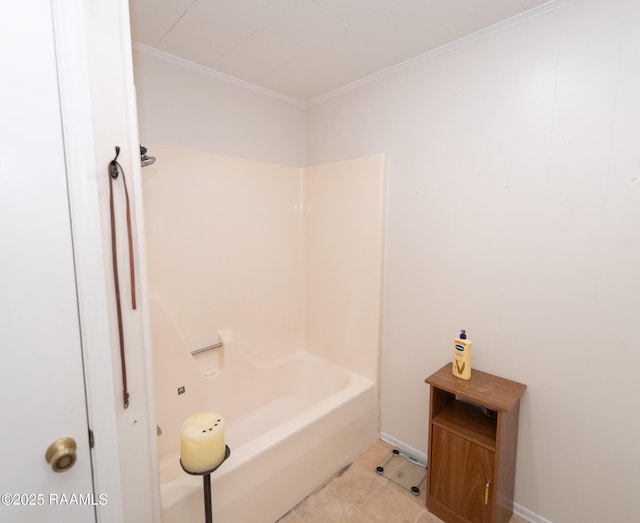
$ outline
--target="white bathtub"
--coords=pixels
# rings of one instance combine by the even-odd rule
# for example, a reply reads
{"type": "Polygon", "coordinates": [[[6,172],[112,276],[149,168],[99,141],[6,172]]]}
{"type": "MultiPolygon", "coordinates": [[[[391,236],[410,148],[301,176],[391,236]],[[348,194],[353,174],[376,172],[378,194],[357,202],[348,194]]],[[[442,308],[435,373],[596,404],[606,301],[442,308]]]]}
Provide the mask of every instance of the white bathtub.
{"type": "MultiPolygon", "coordinates": [[[[206,396],[191,402],[191,408],[220,411],[225,418],[226,440],[232,455],[212,476],[212,498],[213,518],[216,523],[273,523],[333,474],[350,462],[363,450],[377,440],[377,396],[374,382],[306,352],[300,352],[273,362],[257,362],[228,341],[219,354],[203,355],[192,383],[183,384],[187,390],[206,396]],[[210,372],[213,365],[219,371],[206,379],[200,371],[210,372]]],[[[204,521],[202,478],[183,473],[179,463],[179,449],[178,422],[193,413],[181,407],[177,400],[171,400],[172,404],[164,407],[175,412],[163,412],[163,405],[157,405],[159,423],[164,441],[159,443],[162,516],[163,523],[199,523],[204,521]]]]}

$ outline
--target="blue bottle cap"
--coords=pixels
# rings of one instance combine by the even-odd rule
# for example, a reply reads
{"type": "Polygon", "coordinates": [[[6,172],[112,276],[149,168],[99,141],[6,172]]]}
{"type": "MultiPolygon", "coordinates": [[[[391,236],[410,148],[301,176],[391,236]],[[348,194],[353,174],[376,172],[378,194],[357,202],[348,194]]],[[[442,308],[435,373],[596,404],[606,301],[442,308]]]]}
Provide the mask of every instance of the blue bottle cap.
{"type": "Polygon", "coordinates": [[[461,339],[465,339],[467,338],[465,330],[461,330],[461,332],[459,338],[461,339]]]}

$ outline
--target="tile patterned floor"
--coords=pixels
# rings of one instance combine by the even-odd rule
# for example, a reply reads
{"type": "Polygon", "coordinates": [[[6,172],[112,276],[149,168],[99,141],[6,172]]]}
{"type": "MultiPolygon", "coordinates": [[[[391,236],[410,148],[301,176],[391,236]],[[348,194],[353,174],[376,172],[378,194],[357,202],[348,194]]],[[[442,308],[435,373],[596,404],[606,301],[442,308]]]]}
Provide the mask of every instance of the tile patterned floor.
{"type": "MultiPolygon", "coordinates": [[[[323,486],[311,494],[284,516],[278,523],[442,523],[440,519],[425,510],[425,493],[415,496],[374,471],[375,467],[386,457],[392,447],[381,441],[368,449],[356,459],[354,463],[333,477],[323,486]]],[[[524,523],[526,521],[514,515],[509,523],[524,523]]]]}

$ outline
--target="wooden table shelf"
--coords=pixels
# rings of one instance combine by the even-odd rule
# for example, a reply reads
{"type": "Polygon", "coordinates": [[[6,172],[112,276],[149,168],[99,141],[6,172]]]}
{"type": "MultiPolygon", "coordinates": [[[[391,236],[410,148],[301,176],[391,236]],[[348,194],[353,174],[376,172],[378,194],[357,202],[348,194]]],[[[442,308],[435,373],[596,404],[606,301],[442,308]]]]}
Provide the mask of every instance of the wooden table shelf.
{"type": "Polygon", "coordinates": [[[452,402],[437,415],[433,419],[432,423],[460,436],[473,441],[491,451],[495,451],[497,421],[497,417],[493,418],[486,415],[483,411],[480,405],[476,405],[457,400],[452,402]]]}
{"type": "Polygon", "coordinates": [[[430,401],[427,483],[427,508],[434,514],[448,523],[507,523],[512,515],[515,472],[515,462],[520,398],[526,389],[526,385],[473,369],[471,380],[463,380],[453,376],[450,362],[424,381],[431,386],[430,401]]]}

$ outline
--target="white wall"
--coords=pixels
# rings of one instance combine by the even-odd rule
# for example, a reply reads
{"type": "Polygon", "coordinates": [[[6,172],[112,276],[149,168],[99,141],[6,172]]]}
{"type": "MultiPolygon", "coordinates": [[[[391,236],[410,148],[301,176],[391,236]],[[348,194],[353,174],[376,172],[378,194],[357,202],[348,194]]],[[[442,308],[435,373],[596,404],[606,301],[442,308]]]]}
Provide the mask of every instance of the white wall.
{"type": "Polygon", "coordinates": [[[474,342],[473,365],[478,368],[528,384],[522,405],[517,467],[516,503],[553,522],[638,521],[640,514],[638,487],[640,421],[638,415],[640,352],[634,329],[639,314],[637,272],[640,263],[640,95],[640,3],[630,0],[581,0],[451,51],[417,66],[311,107],[307,114],[307,161],[314,164],[382,152],[388,155],[388,191],[382,379],[382,432],[426,452],[428,389],[422,380],[451,358],[453,337],[464,327],[474,342]]]}
{"type": "Polygon", "coordinates": [[[243,87],[134,49],[134,66],[137,95],[140,136],[143,142],[154,142],[200,150],[225,155],[289,165],[304,166],[305,144],[305,112],[304,108],[243,87]]]}

